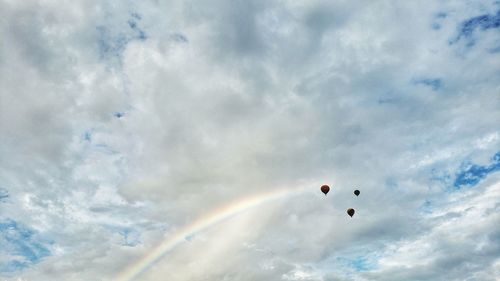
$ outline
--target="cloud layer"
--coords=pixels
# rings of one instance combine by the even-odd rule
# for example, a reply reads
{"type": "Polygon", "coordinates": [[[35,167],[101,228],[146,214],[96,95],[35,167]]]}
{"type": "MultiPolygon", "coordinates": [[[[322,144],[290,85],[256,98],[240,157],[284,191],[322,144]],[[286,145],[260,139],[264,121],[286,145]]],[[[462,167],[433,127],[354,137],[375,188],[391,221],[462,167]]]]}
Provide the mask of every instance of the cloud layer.
{"type": "Polygon", "coordinates": [[[177,230],[217,208],[246,197],[284,187],[311,187],[311,192],[262,205],[191,236],[143,274],[139,280],[416,280],[493,280],[500,275],[499,184],[500,57],[499,6],[495,1],[414,3],[335,1],[70,1],[0,1],[0,86],[0,280],[112,280],[177,230]],[[318,189],[323,182],[333,186],[327,198],[318,189]],[[344,210],[355,207],[357,213],[351,220],[344,210]],[[362,190],[359,198],[351,194],[354,189],[362,190]]]}

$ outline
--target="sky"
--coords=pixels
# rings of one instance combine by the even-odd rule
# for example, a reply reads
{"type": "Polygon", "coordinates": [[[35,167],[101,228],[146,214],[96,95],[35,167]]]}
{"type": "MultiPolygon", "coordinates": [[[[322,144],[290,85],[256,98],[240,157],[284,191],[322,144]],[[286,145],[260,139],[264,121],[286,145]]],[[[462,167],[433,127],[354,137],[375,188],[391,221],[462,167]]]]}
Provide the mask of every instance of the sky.
{"type": "Polygon", "coordinates": [[[500,276],[500,1],[361,1],[345,0],[269,1],[55,0],[0,0],[0,281],[160,281],[230,281],[497,280],[500,276]],[[318,190],[323,183],[332,187],[327,197],[318,190]],[[349,207],[357,211],[351,219],[345,212],[349,207]],[[361,191],[359,198],[353,195],[354,188],[361,191]]]}

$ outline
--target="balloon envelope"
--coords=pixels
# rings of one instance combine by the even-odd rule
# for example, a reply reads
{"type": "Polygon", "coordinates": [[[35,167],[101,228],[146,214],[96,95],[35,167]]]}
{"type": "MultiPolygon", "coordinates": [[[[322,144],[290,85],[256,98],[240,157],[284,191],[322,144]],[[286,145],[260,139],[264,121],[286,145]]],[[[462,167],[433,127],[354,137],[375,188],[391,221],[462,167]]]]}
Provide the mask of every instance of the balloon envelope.
{"type": "Polygon", "coordinates": [[[325,195],[326,196],[330,189],[331,188],[327,185],[322,185],[321,188],[321,190],[325,195]]]}
{"type": "Polygon", "coordinates": [[[355,211],[354,209],[350,208],[347,210],[347,214],[351,217],[354,215],[355,211]]]}
{"type": "Polygon", "coordinates": [[[355,190],[354,193],[356,196],[359,196],[360,192],[359,190],[355,190]]]}

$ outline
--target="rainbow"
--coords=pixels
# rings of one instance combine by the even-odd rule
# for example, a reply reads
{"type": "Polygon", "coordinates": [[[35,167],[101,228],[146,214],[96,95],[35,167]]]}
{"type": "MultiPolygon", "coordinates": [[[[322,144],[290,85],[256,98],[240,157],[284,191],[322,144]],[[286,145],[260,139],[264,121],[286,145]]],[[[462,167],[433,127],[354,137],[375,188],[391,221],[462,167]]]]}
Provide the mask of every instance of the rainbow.
{"type": "Polygon", "coordinates": [[[208,214],[200,217],[190,224],[179,229],[170,235],[156,247],[151,252],[119,274],[114,280],[117,281],[132,281],[145,271],[152,265],[157,262],[167,253],[178,245],[184,242],[186,237],[193,235],[208,228],[213,225],[218,223],[224,220],[260,205],[266,203],[282,198],[292,194],[297,195],[311,188],[296,188],[294,189],[289,188],[285,189],[277,189],[258,194],[238,200],[222,207],[217,208],[208,214]]]}

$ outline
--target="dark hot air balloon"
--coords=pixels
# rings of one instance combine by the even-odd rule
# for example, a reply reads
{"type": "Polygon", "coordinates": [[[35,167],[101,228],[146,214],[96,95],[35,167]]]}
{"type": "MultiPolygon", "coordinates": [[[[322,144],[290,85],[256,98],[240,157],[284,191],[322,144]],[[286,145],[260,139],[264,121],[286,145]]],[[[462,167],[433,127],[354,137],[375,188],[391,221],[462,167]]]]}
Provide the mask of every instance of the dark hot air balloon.
{"type": "Polygon", "coordinates": [[[360,195],[360,191],[359,190],[355,190],[354,193],[357,197],[358,196],[360,195]]]}
{"type": "Polygon", "coordinates": [[[321,190],[325,195],[326,196],[330,189],[331,188],[327,185],[322,185],[321,188],[321,190]]]}
{"type": "Polygon", "coordinates": [[[351,208],[350,207],[347,211],[347,214],[351,217],[355,214],[355,210],[351,208]]]}

